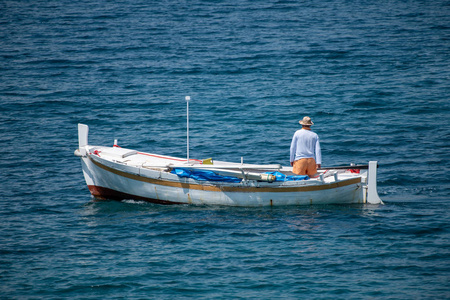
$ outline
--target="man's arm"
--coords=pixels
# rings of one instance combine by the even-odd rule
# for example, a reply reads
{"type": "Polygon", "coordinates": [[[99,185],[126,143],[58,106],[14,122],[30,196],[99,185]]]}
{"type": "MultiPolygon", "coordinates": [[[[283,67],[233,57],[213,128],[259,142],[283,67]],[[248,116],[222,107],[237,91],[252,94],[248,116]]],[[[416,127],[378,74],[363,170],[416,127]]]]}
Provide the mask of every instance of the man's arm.
{"type": "Polygon", "coordinates": [[[316,159],[317,168],[320,168],[321,166],[322,160],[321,149],[320,145],[319,138],[317,138],[315,149],[315,153],[316,159]]]}
{"type": "Polygon", "coordinates": [[[295,159],[295,156],[297,144],[297,139],[295,133],[294,135],[291,142],[290,151],[290,163],[292,167],[295,159]]]}

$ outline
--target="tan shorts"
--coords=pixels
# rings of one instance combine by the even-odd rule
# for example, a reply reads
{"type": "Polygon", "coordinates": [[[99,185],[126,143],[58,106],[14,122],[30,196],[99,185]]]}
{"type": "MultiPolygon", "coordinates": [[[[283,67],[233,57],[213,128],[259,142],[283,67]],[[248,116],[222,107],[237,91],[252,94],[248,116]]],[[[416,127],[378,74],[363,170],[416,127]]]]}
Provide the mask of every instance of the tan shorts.
{"type": "Polygon", "coordinates": [[[298,160],[294,161],[293,166],[293,173],[297,174],[298,175],[308,175],[309,177],[313,177],[317,172],[317,168],[315,159],[313,158],[305,158],[298,160]]]}

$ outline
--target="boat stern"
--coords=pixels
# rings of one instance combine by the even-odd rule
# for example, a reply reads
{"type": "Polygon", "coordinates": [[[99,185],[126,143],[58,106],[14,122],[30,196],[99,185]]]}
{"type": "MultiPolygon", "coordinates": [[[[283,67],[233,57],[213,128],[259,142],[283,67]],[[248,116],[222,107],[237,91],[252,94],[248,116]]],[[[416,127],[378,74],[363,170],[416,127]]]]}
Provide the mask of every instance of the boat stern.
{"type": "Polygon", "coordinates": [[[367,203],[372,204],[383,204],[383,203],[377,192],[377,169],[378,165],[377,161],[370,161],[369,164],[368,168],[367,189],[367,203]]]}

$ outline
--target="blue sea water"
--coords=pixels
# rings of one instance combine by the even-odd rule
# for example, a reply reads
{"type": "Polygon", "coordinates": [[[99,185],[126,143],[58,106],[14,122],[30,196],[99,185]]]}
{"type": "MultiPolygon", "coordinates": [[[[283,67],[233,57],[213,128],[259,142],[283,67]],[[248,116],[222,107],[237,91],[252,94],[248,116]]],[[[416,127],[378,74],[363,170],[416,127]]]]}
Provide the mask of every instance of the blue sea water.
{"type": "Polygon", "coordinates": [[[450,2],[442,0],[320,1],[267,0],[205,1],[196,0],[134,1],[3,0],[0,4],[0,249],[0,298],[5,299],[184,299],[450,299],[449,151],[450,145],[450,2]],[[143,151],[184,157],[186,153],[186,95],[190,95],[190,157],[256,163],[289,163],[289,143],[301,117],[309,114],[321,139],[324,166],[379,161],[379,193],[386,205],[341,205],[269,208],[243,208],[186,206],[164,206],[134,201],[94,201],[83,180],[79,159],[72,154],[77,147],[77,122],[90,125],[90,144],[111,145],[116,138],[121,146],[143,151]]]}

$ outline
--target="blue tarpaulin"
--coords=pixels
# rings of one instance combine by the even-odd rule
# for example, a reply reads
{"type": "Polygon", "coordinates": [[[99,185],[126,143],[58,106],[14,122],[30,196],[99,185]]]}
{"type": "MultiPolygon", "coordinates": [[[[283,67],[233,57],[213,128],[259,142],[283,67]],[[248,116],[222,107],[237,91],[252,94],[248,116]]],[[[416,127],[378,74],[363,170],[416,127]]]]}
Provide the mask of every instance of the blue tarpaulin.
{"type": "Polygon", "coordinates": [[[276,171],[274,172],[266,172],[263,174],[267,174],[274,175],[276,178],[275,182],[276,181],[296,181],[303,180],[307,180],[310,178],[306,175],[292,175],[288,176],[280,172],[276,171]]]}
{"type": "MultiPolygon", "coordinates": [[[[238,183],[243,180],[240,178],[229,176],[225,176],[219,175],[213,172],[214,171],[183,168],[175,168],[170,172],[180,177],[185,178],[190,178],[201,181],[214,181],[227,182],[238,183]]],[[[277,171],[273,172],[267,172],[263,174],[270,174],[275,176],[277,181],[292,181],[307,180],[310,178],[306,175],[294,175],[288,176],[280,172],[277,171]]]]}
{"type": "Polygon", "coordinates": [[[222,176],[217,174],[212,171],[206,170],[197,170],[182,168],[175,168],[170,172],[177,175],[180,177],[183,177],[190,178],[201,181],[216,181],[227,182],[238,183],[242,181],[242,179],[240,178],[228,176],[222,176]]]}

